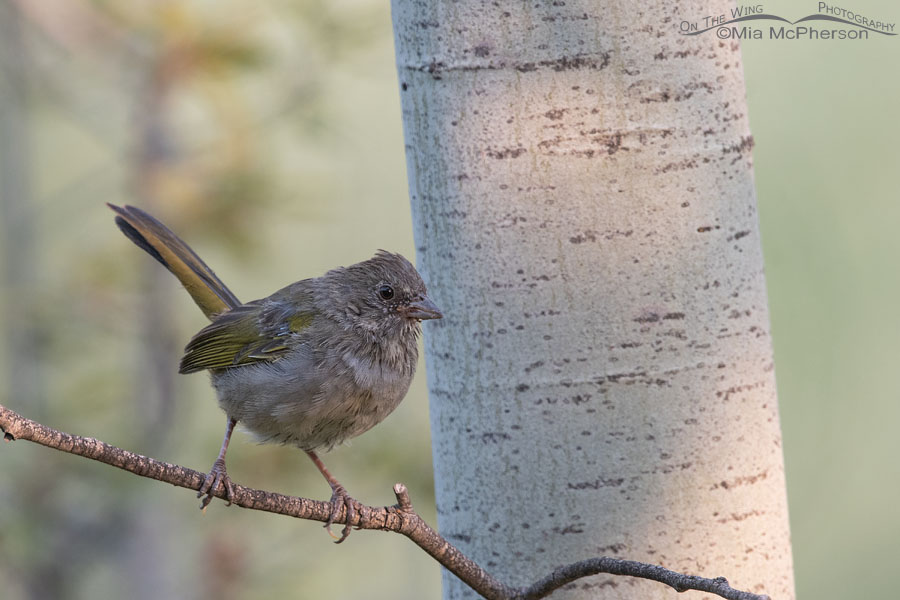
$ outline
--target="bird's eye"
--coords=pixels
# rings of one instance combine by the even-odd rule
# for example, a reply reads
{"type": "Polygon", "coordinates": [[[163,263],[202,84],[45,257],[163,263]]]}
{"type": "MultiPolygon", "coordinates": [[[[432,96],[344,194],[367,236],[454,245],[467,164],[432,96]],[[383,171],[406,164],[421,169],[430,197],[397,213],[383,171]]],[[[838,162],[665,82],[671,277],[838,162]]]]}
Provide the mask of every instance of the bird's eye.
{"type": "Polygon", "coordinates": [[[378,293],[381,298],[385,300],[391,300],[394,296],[394,291],[392,287],[388,285],[383,285],[378,289],[378,293]]]}

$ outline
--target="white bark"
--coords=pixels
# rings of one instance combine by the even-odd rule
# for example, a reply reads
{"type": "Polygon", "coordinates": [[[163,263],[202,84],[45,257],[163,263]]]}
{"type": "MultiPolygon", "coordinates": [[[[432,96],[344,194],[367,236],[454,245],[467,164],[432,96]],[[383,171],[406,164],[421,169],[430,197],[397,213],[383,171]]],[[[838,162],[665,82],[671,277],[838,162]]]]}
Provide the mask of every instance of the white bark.
{"type": "MultiPolygon", "coordinates": [[[[431,293],[447,316],[427,328],[426,343],[440,532],[496,575],[513,586],[531,582],[557,565],[599,555],[631,558],[705,576],[726,576],[735,587],[786,599],[794,597],[782,454],[740,53],[737,43],[719,41],[714,31],[695,36],[680,36],[677,23],[729,12],[729,3],[625,1],[508,2],[393,0],[393,13],[418,261],[431,293]]],[[[651,582],[595,576],[556,594],[561,598],[672,598],[672,591],[651,582]]],[[[473,594],[447,574],[444,597],[462,598],[473,594]]]]}

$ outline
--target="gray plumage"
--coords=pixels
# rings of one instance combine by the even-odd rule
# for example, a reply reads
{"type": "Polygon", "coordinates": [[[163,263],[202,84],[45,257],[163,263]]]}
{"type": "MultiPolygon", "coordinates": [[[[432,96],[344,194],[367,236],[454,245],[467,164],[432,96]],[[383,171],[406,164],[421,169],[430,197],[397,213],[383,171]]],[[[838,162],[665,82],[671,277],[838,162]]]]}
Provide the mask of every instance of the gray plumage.
{"type": "MultiPolygon", "coordinates": [[[[218,394],[220,406],[261,441],[295,445],[304,450],[326,449],[365,432],[388,416],[399,404],[407,392],[418,362],[417,338],[420,332],[419,321],[402,316],[397,307],[425,294],[425,285],[412,265],[400,255],[382,252],[372,259],[349,267],[336,269],[319,278],[300,281],[255,304],[261,329],[284,332],[284,354],[278,358],[212,371],[212,382],[218,394]],[[290,332],[290,318],[298,314],[311,314],[311,321],[298,332],[290,332]],[[378,296],[377,288],[386,283],[394,288],[394,298],[388,302],[378,296]]],[[[196,339],[203,339],[204,329],[187,348],[187,356],[197,350],[196,339]]],[[[207,329],[216,329],[215,320],[207,329]]]]}
{"type": "Polygon", "coordinates": [[[421,320],[442,318],[439,310],[427,296],[424,283],[412,264],[400,255],[380,250],[372,259],[332,270],[320,277],[298,281],[263,299],[242,304],[192,249],[163,224],[137,207],[109,205],[122,232],[176,276],[212,322],[189,341],[179,368],[183,374],[209,370],[219,403],[228,418],[221,450],[198,493],[205,508],[221,486],[230,504],[235,491],[225,468],[225,456],[233,428],[239,422],[261,441],[294,445],[305,451],[332,487],[332,512],[325,526],[329,528],[342,506],[347,509],[346,526],[339,541],[346,539],[358,505],[316,455],[316,449],[328,449],[375,426],[397,407],[409,388],[418,361],[417,342],[421,320]]]}

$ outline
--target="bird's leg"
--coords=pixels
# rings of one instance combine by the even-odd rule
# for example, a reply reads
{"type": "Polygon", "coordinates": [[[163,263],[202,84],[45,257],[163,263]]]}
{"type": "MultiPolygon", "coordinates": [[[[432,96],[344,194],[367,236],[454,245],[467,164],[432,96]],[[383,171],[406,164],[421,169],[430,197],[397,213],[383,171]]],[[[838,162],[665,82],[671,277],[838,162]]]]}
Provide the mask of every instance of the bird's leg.
{"type": "Polygon", "coordinates": [[[214,493],[221,482],[224,486],[228,505],[232,504],[234,493],[233,485],[226,471],[225,456],[233,430],[237,422],[234,418],[228,417],[225,434],[219,454],[213,465],[211,470],[205,479],[198,492],[197,497],[205,496],[202,501],[200,508],[205,509],[208,504],[213,500],[214,493]]]}
{"type": "Polygon", "coordinates": [[[314,451],[305,451],[328,482],[333,492],[330,502],[331,504],[331,513],[325,525],[328,532],[335,539],[335,543],[341,543],[348,537],[352,528],[350,524],[356,517],[359,511],[360,503],[348,495],[346,490],[327,469],[314,451]],[[346,523],[339,538],[331,532],[331,526],[340,510],[342,503],[346,508],[346,523]]]}

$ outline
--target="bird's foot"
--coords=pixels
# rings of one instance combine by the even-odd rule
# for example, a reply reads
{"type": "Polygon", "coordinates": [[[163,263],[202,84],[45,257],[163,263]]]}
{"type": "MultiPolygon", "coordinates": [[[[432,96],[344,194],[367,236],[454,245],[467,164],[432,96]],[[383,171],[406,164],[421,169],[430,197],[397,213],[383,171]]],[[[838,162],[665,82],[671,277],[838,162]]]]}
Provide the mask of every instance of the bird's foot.
{"type": "Polygon", "coordinates": [[[362,505],[350,496],[342,485],[339,484],[332,486],[333,492],[330,502],[331,506],[331,513],[324,527],[325,527],[330,535],[335,539],[335,543],[341,543],[348,537],[352,529],[351,524],[358,514],[362,505]],[[340,510],[342,505],[346,508],[346,523],[339,538],[332,532],[331,527],[340,510]]]}
{"type": "Polygon", "coordinates": [[[197,494],[198,498],[203,497],[200,507],[202,510],[206,508],[215,496],[213,496],[220,483],[224,486],[227,505],[231,505],[234,497],[234,490],[233,485],[226,471],[225,461],[220,458],[215,461],[210,472],[207,475],[197,494]]]}

